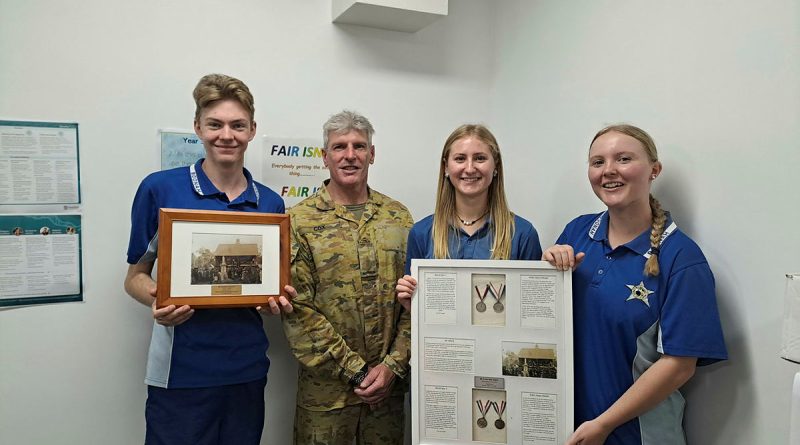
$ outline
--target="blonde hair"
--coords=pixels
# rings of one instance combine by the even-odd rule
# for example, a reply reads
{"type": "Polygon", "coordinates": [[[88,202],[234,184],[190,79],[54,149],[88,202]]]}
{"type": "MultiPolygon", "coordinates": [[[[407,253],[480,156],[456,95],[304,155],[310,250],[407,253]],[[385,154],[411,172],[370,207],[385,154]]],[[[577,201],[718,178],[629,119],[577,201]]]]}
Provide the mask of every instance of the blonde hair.
{"type": "Polygon", "coordinates": [[[254,98],[246,84],[240,80],[233,77],[222,74],[208,74],[200,79],[193,92],[193,96],[196,106],[195,120],[199,121],[202,110],[208,107],[213,103],[220,100],[233,100],[239,103],[248,111],[251,123],[254,119],[254,98]]]}
{"type": "Polygon", "coordinates": [[[495,163],[496,173],[489,187],[488,194],[488,211],[491,223],[490,229],[493,235],[492,254],[491,259],[510,259],[511,243],[514,232],[514,216],[509,209],[505,195],[503,167],[499,146],[494,136],[485,126],[478,124],[464,124],[455,129],[446,140],[442,151],[432,233],[432,237],[434,248],[434,259],[450,258],[449,245],[448,241],[450,230],[457,230],[455,223],[456,217],[455,188],[445,174],[445,168],[452,145],[458,140],[468,137],[474,137],[485,143],[489,148],[495,163]]]}
{"type": "MultiPolygon", "coordinates": [[[[660,253],[660,245],[661,237],[665,229],[666,219],[666,212],[662,209],[658,200],[650,193],[649,202],[651,211],[652,223],[650,238],[650,255],[645,264],[644,273],[648,276],[657,276],[659,273],[658,257],[660,253]]],[[[640,142],[651,164],[658,162],[658,155],[655,143],[651,136],[645,131],[635,126],[627,124],[619,124],[606,127],[598,132],[591,141],[590,146],[596,139],[605,134],[611,132],[620,133],[632,137],[640,142]]]]}

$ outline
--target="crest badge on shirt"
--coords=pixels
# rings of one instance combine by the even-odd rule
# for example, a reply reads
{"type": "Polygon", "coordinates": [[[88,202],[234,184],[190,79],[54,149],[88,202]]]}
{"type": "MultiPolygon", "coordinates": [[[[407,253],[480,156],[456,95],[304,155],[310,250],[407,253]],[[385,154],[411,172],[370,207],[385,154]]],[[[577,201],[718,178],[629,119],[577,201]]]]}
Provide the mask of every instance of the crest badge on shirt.
{"type": "Polygon", "coordinates": [[[630,296],[625,301],[636,300],[640,300],[645,303],[648,307],[650,306],[648,296],[654,292],[647,289],[642,281],[637,285],[626,285],[631,291],[630,296]]]}

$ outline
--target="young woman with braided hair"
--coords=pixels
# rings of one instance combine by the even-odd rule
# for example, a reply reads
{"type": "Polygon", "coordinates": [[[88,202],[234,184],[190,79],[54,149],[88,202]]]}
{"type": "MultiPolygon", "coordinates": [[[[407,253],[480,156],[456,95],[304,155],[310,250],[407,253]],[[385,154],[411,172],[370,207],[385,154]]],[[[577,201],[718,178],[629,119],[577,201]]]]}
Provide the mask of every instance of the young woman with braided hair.
{"type": "Polygon", "coordinates": [[[594,192],[607,207],[603,213],[580,216],[568,224],[554,246],[545,250],[542,259],[563,270],[573,268],[573,309],[575,384],[575,431],[566,443],[570,445],[621,444],[686,444],[682,426],[684,399],[678,390],[694,374],[695,368],[727,358],[716,302],[714,278],[706,260],[698,246],[680,230],[649,191],[662,169],[653,140],[645,131],[630,125],[614,125],[599,131],[590,144],[588,176],[594,192]]]}

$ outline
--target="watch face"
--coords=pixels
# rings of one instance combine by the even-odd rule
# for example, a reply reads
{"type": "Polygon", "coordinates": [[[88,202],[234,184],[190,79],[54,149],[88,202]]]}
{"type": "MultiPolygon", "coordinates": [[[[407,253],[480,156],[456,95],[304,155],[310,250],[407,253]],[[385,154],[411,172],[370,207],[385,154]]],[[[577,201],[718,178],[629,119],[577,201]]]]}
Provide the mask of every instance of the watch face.
{"type": "Polygon", "coordinates": [[[359,371],[355,374],[354,374],[352,378],[353,386],[357,386],[361,384],[365,378],[367,374],[363,371],[359,371]]]}

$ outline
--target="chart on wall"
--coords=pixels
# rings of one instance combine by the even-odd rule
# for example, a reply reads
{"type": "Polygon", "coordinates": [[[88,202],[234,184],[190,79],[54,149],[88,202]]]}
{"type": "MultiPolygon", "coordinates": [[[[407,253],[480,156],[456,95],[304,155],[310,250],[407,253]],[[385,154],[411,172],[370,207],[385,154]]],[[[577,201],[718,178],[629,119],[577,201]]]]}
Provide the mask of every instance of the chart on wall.
{"type": "Polygon", "coordinates": [[[78,123],[60,123],[0,120],[0,205],[33,205],[80,204],[78,140],[78,123]]]}
{"type": "Polygon", "coordinates": [[[82,233],[81,216],[76,214],[16,214],[14,215],[0,215],[0,306],[12,306],[74,301],[82,301],[82,280],[81,241],[82,233]]]}

